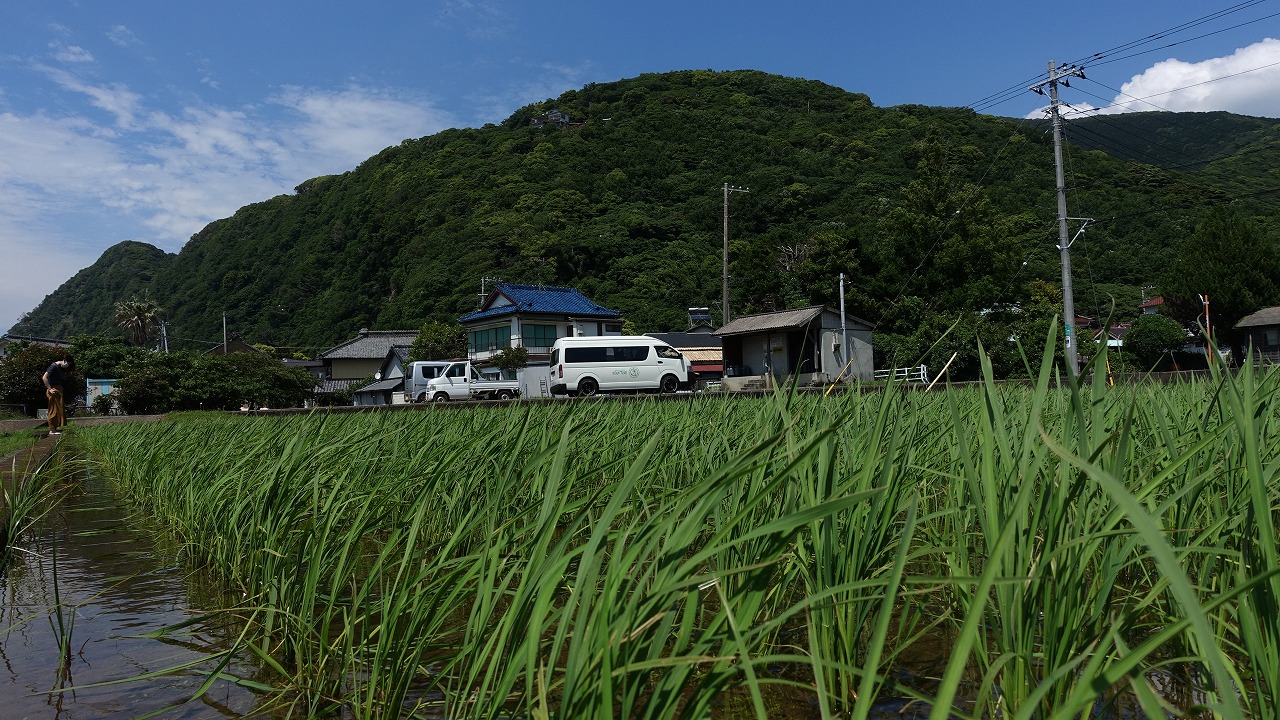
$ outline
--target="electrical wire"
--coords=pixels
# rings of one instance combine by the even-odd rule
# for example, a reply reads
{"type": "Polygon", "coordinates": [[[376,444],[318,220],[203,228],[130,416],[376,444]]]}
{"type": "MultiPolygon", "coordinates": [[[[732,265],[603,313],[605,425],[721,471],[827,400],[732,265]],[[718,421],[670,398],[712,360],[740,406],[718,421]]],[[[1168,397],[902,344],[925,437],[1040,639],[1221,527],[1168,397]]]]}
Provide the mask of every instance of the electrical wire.
{"type": "MultiPolygon", "coordinates": [[[[1182,40],[1118,57],[1114,56],[1164,39],[1261,4],[1268,0],[1249,0],[1169,28],[1078,59],[1067,65],[1094,66],[1107,64],[1191,42],[1276,17],[1280,13],[1276,13],[1182,40]]],[[[976,112],[984,112],[1023,94],[1028,86],[1040,80],[1042,76],[1038,75],[1030,79],[996,92],[965,105],[976,112]]]]}

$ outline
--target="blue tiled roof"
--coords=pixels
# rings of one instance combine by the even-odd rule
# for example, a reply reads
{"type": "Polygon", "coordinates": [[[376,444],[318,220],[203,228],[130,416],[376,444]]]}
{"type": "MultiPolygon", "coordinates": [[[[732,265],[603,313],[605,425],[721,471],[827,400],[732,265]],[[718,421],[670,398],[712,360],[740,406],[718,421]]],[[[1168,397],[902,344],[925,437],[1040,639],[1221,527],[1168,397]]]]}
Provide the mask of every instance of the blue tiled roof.
{"type": "Polygon", "coordinates": [[[598,305],[573,288],[503,283],[499,283],[487,299],[483,309],[459,318],[460,323],[517,314],[549,314],[596,318],[619,318],[622,312],[598,305]],[[510,305],[492,306],[499,295],[510,301],[510,305]]]}

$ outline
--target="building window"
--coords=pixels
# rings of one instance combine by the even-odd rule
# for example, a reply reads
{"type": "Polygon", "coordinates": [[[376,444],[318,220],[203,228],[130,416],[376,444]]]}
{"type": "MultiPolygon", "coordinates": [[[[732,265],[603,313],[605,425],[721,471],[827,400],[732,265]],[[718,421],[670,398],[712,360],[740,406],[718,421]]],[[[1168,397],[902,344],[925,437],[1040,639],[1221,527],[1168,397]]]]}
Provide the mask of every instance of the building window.
{"type": "Polygon", "coordinates": [[[468,333],[468,344],[470,353],[487,352],[495,352],[510,347],[510,325],[501,326],[474,331],[468,333]]]}
{"type": "Polygon", "coordinates": [[[549,348],[554,345],[558,335],[558,330],[556,325],[522,324],[523,335],[522,342],[525,347],[544,348],[549,348]]]}
{"type": "Polygon", "coordinates": [[[606,333],[622,333],[622,323],[605,323],[604,329],[606,333]]]}
{"type": "Polygon", "coordinates": [[[1265,330],[1265,343],[1267,347],[1273,347],[1280,346],[1280,328],[1269,328],[1265,330]]]}

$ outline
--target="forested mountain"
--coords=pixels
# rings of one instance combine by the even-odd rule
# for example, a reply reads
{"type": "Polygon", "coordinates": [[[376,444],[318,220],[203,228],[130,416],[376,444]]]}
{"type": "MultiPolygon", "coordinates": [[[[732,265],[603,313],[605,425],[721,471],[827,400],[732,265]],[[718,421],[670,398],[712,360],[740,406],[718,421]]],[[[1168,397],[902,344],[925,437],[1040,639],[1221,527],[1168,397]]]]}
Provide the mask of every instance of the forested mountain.
{"type": "MultiPolygon", "coordinates": [[[[754,72],[681,71],[588,86],[518,111],[500,125],[450,130],[388,148],[347,173],[307,180],[291,194],[251,205],[202,229],[176,256],[144,255],[136,244],[118,245],[56,292],[12,329],[16,333],[58,336],[109,329],[109,305],[145,289],[166,310],[172,338],[218,339],[224,311],[231,327],[253,341],[320,349],[368,328],[416,328],[429,319],[451,320],[475,308],[484,278],[575,286],[600,303],[620,310],[642,331],[682,330],[687,306],[709,306],[720,315],[723,183],[751,189],[731,196],[731,303],[734,314],[837,300],[839,272],[846,274],[848,312],[878,322],[881,334],[926,335],[947,326],[958,313],[1032,302],[1059,278],[1052,142],[1043,125],[921,105],[876,108],[868,97],[816,82],[754,72]]],[[[1122,313],[1132,313],[1142,286],[1157,285],[1172,263],[1175,243],[1192,233],[1205,207],[1238,198],[1245,214],[1270,234],[1274,226],[1276,122],[1226,114],[1146,114],[1131,155],[1119,159],[1107,119],[1073,123],[1069,137],[1094,139],[1067,152],[1070,214],[1096,219],[1073,248],[1078,312],[1102,315],[1114,296],[1122,313]]]]}
{"type": "Polygon", "coordinates": [[[108,248],[93,265],[80,271],[62,285],[12,329],[12,333],[42,337],[66,339],[77,333],[94,333],[113,328],[113,307],[115,302],[154,293],[156,280],[168,267],[176,257],[146,243],[127,241],[108,248]]]}

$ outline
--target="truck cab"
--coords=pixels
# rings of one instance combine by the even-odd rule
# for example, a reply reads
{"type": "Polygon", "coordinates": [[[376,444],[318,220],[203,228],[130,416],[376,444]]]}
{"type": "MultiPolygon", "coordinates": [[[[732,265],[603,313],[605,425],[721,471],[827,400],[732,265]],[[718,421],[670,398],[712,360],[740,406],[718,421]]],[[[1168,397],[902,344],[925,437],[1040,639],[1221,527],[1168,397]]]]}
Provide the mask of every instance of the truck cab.
{"type": "Polygon", "coordinates": [[[410,364],[410,370],[406,384],[406,399],[411,402],[441,402],[453,400],[485,399],[506,400],[514,399],[520,395],[519,383],[515,381],[485,379],[469,361],[419,361],[410,364]]]}

